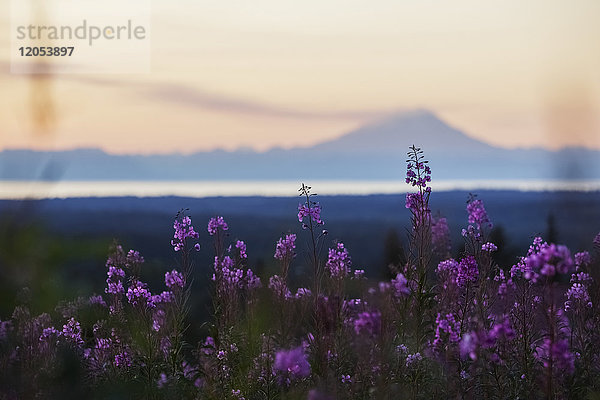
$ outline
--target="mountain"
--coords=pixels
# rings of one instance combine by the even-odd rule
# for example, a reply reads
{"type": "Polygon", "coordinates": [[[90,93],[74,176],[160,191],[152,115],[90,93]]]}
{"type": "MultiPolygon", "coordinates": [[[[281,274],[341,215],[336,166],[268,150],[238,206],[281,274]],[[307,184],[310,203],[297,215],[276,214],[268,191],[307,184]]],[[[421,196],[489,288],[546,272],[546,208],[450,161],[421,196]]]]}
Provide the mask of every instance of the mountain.
{"type": "Polygon", "coordinates": [[[539,149],[507,149],[495,147],[475,139],[450,126],[429,111],[419,110],[398,114],[327,141],[306,148],[276,149],[261,153],[245,149],[230,152],[221,150],[195,153],[191,155],[111,155],[95,148],[53,152],[39,152],[28,150],[7,150],[0,152],[0,180],[263,180],[280,179],[285,180],[320,179],[375,180],[402,179],[405,172],[406,151],[412,143],[423,149],[431,163],[433,179],[600,179],[600,152],[583,148],[567,148],[557,151],[539,149]]]}
{"type": "Polygon", "coordinates": [[[380,152],[393,151],[406,148],[407,144],[414,144],[429,151],[441,150],[448,151],[457,151],[463,149],[467,149],[472,152],[489,150],[491,146],[470,137],[446,124],[431,112],[424,110],[416,111],[398,114],[348,133],[338,138],[321,143],[311,147],[311,151],[322,151],[335,153],[364,152],[376,153],[380,152]]]}

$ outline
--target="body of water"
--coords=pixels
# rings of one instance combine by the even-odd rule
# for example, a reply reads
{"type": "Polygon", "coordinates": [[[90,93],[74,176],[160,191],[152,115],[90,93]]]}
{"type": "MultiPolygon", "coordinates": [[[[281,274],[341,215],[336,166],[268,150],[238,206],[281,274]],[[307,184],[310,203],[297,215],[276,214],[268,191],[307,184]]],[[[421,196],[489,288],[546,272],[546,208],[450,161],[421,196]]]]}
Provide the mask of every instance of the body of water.
{"type": "MultiPolygon", "coordinates": [[[[122,197],[126,196],[145,197],[178,196],[186,197],[251,196],[286,197],[297,196],[300,182],[290,181],[122,181],[0,181],[0,199],[37,199],[87,197],[122,197]]],[[[600,191],[600,180],[589,181],[507,180],[486,181],[482,180],[457,180],[432,182],[432,189],[436,191],[470,190],[509,190],[541,192],[546,191],[574,191],[585,192],[600,191]]],[[[311,185],[314,192],[320,195],[352,195],[397,194],[412,190],[410,186],[401,181],[317,181],[305,182],[311,185]]]]}

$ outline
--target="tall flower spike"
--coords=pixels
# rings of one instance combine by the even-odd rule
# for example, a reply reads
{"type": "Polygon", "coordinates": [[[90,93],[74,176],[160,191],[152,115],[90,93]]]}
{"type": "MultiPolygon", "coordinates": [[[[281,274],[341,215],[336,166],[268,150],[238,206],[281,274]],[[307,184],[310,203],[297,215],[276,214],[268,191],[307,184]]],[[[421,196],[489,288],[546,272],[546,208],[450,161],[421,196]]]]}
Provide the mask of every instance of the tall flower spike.
{"type": "MultiPolygon", "coordinates": [[[[199,239],[199,234],[195,231],[190,217],[185,215],[180,211],[177,215],[173,225],[174,231],[174,235],[171,243],[175,251],[180,251],[184,249],[185,245],[187,239],[199,239]]],[[[200,246],[196,244],[194,247],[198,251],[200,246]]]]}
{"type": "Polygon", "coordinates": [[[312,197],[317,195],[315,193],[311,193],[311,187],[306,185],[305,186],[304,182],[299,190],[301,198],[305,196],[306,200],[304,204],[300,203],[298,207],[298,219],[302,224],[303,229],[306,229],[314,223],[317,225],[322,225],[325,223],[321,218],[321,207],[319,203],[311,200],[312,197]],[[308,220],[305,222],[305,218],[308,220]]]}
{"type": "Polygon", "coordinates": [[[427,185],[431,182],[431,171],[427,161],[423,155],[423,151],[413,145],[407,155],[408,156],[407,163],[406,183],[418,189],[416,193],[407,193],[406,198],[406,208],[411,210],[412,214],[416,217],[414,224],[421,225],[431,220],[431,212],[428,205],[431,187],[427,185]]]}

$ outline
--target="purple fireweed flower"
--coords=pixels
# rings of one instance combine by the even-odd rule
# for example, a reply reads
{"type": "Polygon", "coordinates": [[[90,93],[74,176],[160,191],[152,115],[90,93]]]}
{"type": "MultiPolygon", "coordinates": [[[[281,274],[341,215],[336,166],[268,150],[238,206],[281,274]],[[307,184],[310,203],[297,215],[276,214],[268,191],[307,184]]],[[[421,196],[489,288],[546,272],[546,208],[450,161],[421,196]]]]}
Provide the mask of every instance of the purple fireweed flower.
{"type": "Polygon", "coordinates": [[[290,292],[284,279],[277,275],[275,275],[270,278],[269,283],[269,289],[271,289],[275,295],[281,299],[287,299],[292,297],[291,292],[290,292]]]}
{"type": "Polygon", "coordinates": [[[410,354],[407,352],[409,351],[407,346],[404,344],[398,344],[395,349],[397,353],[404,355],[410,354]]]}
{"type": "Polygon", "coordinates": [[[433,218],[431,226],[432,244],[435,252],[439,254],[444,254],[449,253],[451,249],[450,232],[446,218],[441,217],[439,218],[433,218]]]}
{"type": "Polygon", "coordinates": [[[168,288],[174,290],[172,289],[183,288],[185,285],[185,280],[183,274],[179,272],[175,269],[171,270],[173,271],[167,272],[165,274],[165,284],[168,288]]]}
{"type": "Polygon", "coordinates": [[[107,307],[107,305],[101,295],[94,295],[96,296],[91,296],[88,301],[90,305],[99,305],[103,307],[107,307]]]}
{"type": "Polygon", "coordinates": [[[242,289],[244,286],[244,272],[242,269],[234,268],[223,268],[221,272],[222,276],[221,284],[225,287],[232,291],[237,288],[242,289]]]}
{"type": "Polygon", "coordinates": [[[152,301],[152,294],[148,289],[146,284],[137,280],[136,279],[128,289],[126,295],[130,304],[134,306],[138,306],[138,305],[154,309],[155,305],[152,301]]]}
{"type": "Polygon", "coordinates": [[[221,361],[226,359],[227,357],[227,352],[222,350],[219,350],[216,355],[216,358],[221,361]]]}
{"type": "Polygon", "coordinates": [[[494,277],[495,282],[499,282],[497,295],[504,296],[508,293],[509,286],[510,287],[514,288],[515,286],[512,280],[512,278],[506,278],[504,270],[500,269],[499,269],[498,273],[499,274],[494,277]]]}
{"type": "Polygon", "coordinates": [[[284,237],[280,238],[277,243],[274,258],[281,261],[287,259],[293,259],[296,255],[294,251],[296,247],[295,243],[296,239],[296,234],[289,234],[284,237]]]}
{"type": "Polygon", "coordinates": [[[126,262],[126,257],[124,253],[123,249],[121,245],[116,245],[113,253],[111,253],[107,259],[106,263],[106,267],[124,265],[126,262]]]}
{"type": "Polygon", "coordinates": [[[518,263],[512,266],[510,273],[512,278],[522,276],[526,279],[531,281],[536,282],[538,277],[538,273],[533,270],[531,263],[527,262],[528,257],[539,253],[543,249],[549,246],[541,237],[535,237],[532,244],[530,246],[526,257],[521,257],[518,263]]]}
{"type": "Polygon", "coordinates": [[[217,216],[215,217],[210,219],[208,224],[208,228],[207,228],[209,235],[213,236],[217,233],[218,229],[220,229],[224,231],[228,231],[228,226],[223,217],[221,216],[217,216]]]}
{"type": "Polygon", "coordinates": [[[112,280],[121,279],[119,278],[124,278],[125,274],[124,270],[118,267],[110,265],[107,274],[108,278],[112,280]]]}
{"type": "MultiPolygon", "coordinates": [[[[216,282],[220,291],[224,294],[233,294],[236,289],[244,289],[248,283],[244,277],[244,270],[234,267],[235,264],[232,258],[228,256],[225,256],[221,259],[215,256],[215,261],[214,268],[215,272],[212,279],[216,282]]],[[[253,283],[257,283],[255,279],[253,283]]]]}
{"type": "Polygon", "coordinates": [[[456,278],[456,284],[460,287],[464,287],[470,282],[472,283],[477,281],[478,277],[478,266],[476,261],[473,256],[467,256],[461,260],[458,266],[456,278]]]}
{"type": "Polygon", "coordinates": [[[83,340],[81,336],[81,328],[79,322],[72,317],[67,322],[65,325],[63,325],[62,335],[66,340],[79,346],[84,344],[83,340]]]}
{"type": "Polygon", "coordinates": [[[460,341],[459,348],[460,354],[463,359],[469,357],[473,360],[477,359],[478,339],[476,332],[466,332],[462,337],[460,341]]]}
{"type": "Polygon", "coordinates": [[[342,381],[340,382],[344,384],[349,383],[347,384],[352,383],[352,379],[350,375],[342,375],[340,380],[342,381]]]}
{"type": "Polygon", "coordinates": [[[359,313],[357,317],[354,321],[354,330],[357,335],[364,334],[371,336],[375,336],[379,334],[381,327],[381,313],[377,311],[370,312],[363,312],[359,313]]]}
{"type": "Polygon", "coordinates": [[[427,165],[428,161],[423,160],[422,150],[413,146],[410,152],[408,152],[409,160],[407,164],[406,183],[414,187],[427,187],[427,185],[431,180],[431,168],[427,165]]]}
{"type": "Polygon", "coordinates": [[[478,231],[481,231],[481,228],[485,226],[492,228],[492,224],[489,219],[482,200],[471,197],[468,201],[467,207],[468,217],[468,224],[474,224],[478,231]]]}
{"type": "Polygon", "coordinates": [[[104,293],[116,295],[124,294],[124,288],[122,283],[122,279],[126,276],[124,270],[119,267],[112,265],[113,259],[109,258],[107,262],[108,267],[106,283],[107,283],[107,287],[104,293]]]}
{"type": "Polygon", "coordinates": [[[593,241],[593,244],[596,246],[600,247],[600,231],[595,237],[593,241]]]}
{"type": "Polygon", "coordinates": [[[97,338],[96,341],[95,349],[98,350],[103,350],[105,351],[110,349],[112,345],[112,340],[109,338],[97,338]]]}
{"type": "Polygon", "coordinates": [[[555,341],[554,342],[549,338],[545,338],[541,346],[537,348],[536,352],[534,354],[535,358],[542,363],[545,368],[549,368],[551,364],[553,369],[561,373],[572,374],[574,373],[574,355],[569,351],[568,340],[564,339],[555,341]]]}
{"type": "Polygon", "coordinates": [[[157,382],[157,386],[160,390],[160,388],[164,388],[168,383],[168,379],[166,374],[165,373],[161,373],[157,382]]]}
{"type": "Polygon", "coordinates": [[[460,341],[460,322],[456,320],[454,314],[449,313],[444,316],[442,314],[438,313],[435,321],[436,327],[435,337],[433,343],[434,348],[439,348],[443,341],[443,335],[447,333],[448,339],[451,343],[456,343],[460,341]]]}
{"type": "Polygon", "coordinates": [[[423,360],[423,359],[422,355],[418,352],[413,354],[408,354],[405,361],[405,367],[410,368],[416,364],[423,360]]]}
{"type": "Polygon", "coordinates": [[[246,251],[247,249],[246,245],[243,241],[239,240],[238,239],[235,246],[237,250],[238,248],[239,253],[239,257],[242,259],[247,259],[247,255],[246,251]]]}
{"type": "MultiPolygon", "coordinates": [[[[40,342],[48,342],[52,339],[57,340],[62,334],[63,333],[52,326],[43,329],[39,339],[40,342]]],[[[0,336],[0,339],[2,339],[2,336],[0,336]]]]}
{"type": "Polygon", "coordinates": [[[407,285],[408,281],[402,273],[398,273],[396,277],[391,282],[391,284],[394,290],[394,295],[397,297],[402,297],[407,295],[410,294],[410,290],[407,285]]]}
{"type": "Polygon", "coordinates": [[[151,303],[156,304],[154,305],[161,304],[171,303],[174,301],[175,297],[172,291],[164,291],[161,293],[156,295],[152,295],[150,299],[151,299],[151,303]]]}
{"type": "Polygon", "coordinates": [[[299,379],[309,377],[311,369],[305,353],[303,347],[300,346],[289,350],[281,350],[276,353],[273,367],[274,371],[281,374],[288,375],[292,378],[296,378],[299,379]]]}
{"type": "Polygon", "coordinates": [[[312,294],[311,290],[306,288],[298,288],[295,296],[293,296],[297,299],[301,299],[306,297],[310,297],[312,294]]]}
{"type": "Polygon", "coordinates": [[[192,381],[198,371],[198,367],[190,364],[188,362],[184,361],[182,363],[182,367],[184,378],[190,381],[192,381]]]}
{"type": "Polygon", "coordinates": [[[592,282],[592,278],[588,273],[584,272],[579,272],[571,275],[571,279],[570,282],[573,283],[577,282],[586,284],[586,285],[592,282]]]}
{"type": "Polygon", "coordinates": [[[406,197],[405,208],[409,209],[413,213],[418,216],[422,216],[426,221],[429,221],[431,217],[431,210],[427,207],[427,203],[424,197],[419,191],[415,193],[407,193],[406,197]]]}
{"type": "Polygon", "coordinates": [[[458,272],[459,268],[459,264],[456,260],[452,259],[448,259],[440,262],[437,267],[436,272],[445,289],[451,284],[456,284],[456,279],[458,272]]]}
{"type": "Polygon", "coordinates": [[[331,277],[335,279],[341,279],[345,277],[349,274],[351,265],[351,259],[348,252],[343,243],[339,242],[335,248],[329,248],[328,259],[326,267],[331,277]]]}
{"type": "Polygon", "coordinates": [[[263,286],[262,285],[260,278],[254,274],[254,273],[251,269],[247,269],[246,274],[245,281],[246,279],[246,287],[250,290],[254,290],[259,288],[263,286]]]}
{"type": "Polygon", "coordinates": [[[355,269],[353,273],[353,278],[356,279],[361,279],[365,277],[365,271],[361,269],[355,269]]]}
{"type": "Polygon", "coordinates": [[[303,223],[304,217],[307,217],[318,225],[323,225],[324,223],[321,218],[320,213],[321,215],[321,207],[319,203],[315,203],[311,206],[304,204],[299,204],[298,209],[298,220],[302,223],[305,230],[308,225],[303,223]]]}
{"type": "Polygon", "coordinates": [[[130,267],[137,264],[137,265],[141,264],[145,262],[144,258],[140,255],[139,251],[131,250],[128,251],[126,258],[126,262],[125,266],[130,267]]]}
{"type": "Polygon", "coordinates": [[[201,248],[199,243],[197,243],[194,245],[194,249],[198,252],[199,252],[201,248]]]}
{"type": "Polygon", "coordinates": [[[121,280],[116,282],[110,282],[109,281],[108,286],[104,291],[108,294],[112,294],[116,295],[125,293],[124,292],[124,288],[121,280]]]}
{"type": "Polygon", "coordinates": [[[583,252],[579,252],[574,255],[575,264],[577,268],[578,269],[582,267],[584,267],[590,264],[591,264],[591,257],[589,252],[585,251],[583,252]]]}
{"type": "Polygon", "coordinates": [[[182,216],[179,212],[173,224],[174,232],[173,238],[171,241],[172,246],[176,252],[184,249],[185,243],[187,239],[199,239],[199,234],[194,229],[190,216],[182,216]]]}
{"type": "Polygon", "coordinates": [[[587,286],[581,283],[576,282],[567,290],[566,294],[567,300],[565,301],[564,308],[566,312],[571,311],[575,307],[579,305],[590,308],[592,307],[592,303],[588,290],[587,286]]]}
{"type": "Polygon", "coordinates": [[[161,329],[161,328],[166,322],[166,314],[164,310],[158,309],[153,314],[153,320],[152,329],[157,332],[161,329]]]}
{"type": "Polygon", "coordinates": [[[495,343],[501,339],[505,339],[509,341],[515,338],[515,333],[511,325],[509,318],[505,317],[500,321],[495,323],[487,334],[487,340],[491,343],[495,343]]]}
{"type": "Polygon", "coordinates": [[[172,346],[172,344],[170,338],[165,336],[161,338],[160,342],[159,349],[165,359],[167,359],[171,350],[172,346]]]}
{"type": "Polygon", "coordinates": [[[392,284],[388,282],[383,282],[383,281],[378,283],[378,287],[380,292],[382,293],[386,293],[392,288],[392,284]]]}
{"type": "Polygon", "coordinates": [[[482,251],[489,252],[494,252],[498,250],[497,246],[493,243],[492,242],[488,242],[486,243],[481,246],[482,251]]]}
{"type": "Polygon", "coordinates": [[[535,271],[539,271],[540,274],[550,277],[554,276],[556,274],[565,274],[570,272],[574,265],[570,252],[566,246],[551,244],[550,245],[542,246],[539,252],[529,255],[525,260],[525,264],[535,271]]]}

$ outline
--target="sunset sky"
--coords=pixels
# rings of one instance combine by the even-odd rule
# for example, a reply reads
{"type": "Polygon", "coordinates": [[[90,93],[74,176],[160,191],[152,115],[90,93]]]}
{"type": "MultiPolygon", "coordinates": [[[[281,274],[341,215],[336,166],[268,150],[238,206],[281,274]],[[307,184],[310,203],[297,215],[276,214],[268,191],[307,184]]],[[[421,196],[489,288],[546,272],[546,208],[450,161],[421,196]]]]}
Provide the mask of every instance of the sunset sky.
{"type": "Polygon", "coordinates": [[[508,0],[492,2],[477,0],[382,0],[370,2],[362,0],[239,0],[153,0],[151,36],[152,66],[151,74],[57,75],[48,81],[10,73],[9,0],[0,0],[0,103],[0,148],[68,149],[94,146],[113,153],[161,153],[249,147],[262,150],[277,146],[287,147],[311,144],[340,135],[359,126],[397,112],[419,108],[430,109],[452,125],[481,140],[504,147],[558,147],[576,145],[600,149],[600,1],[596,0],[508,0]]]}

